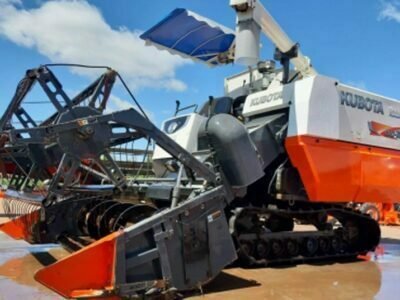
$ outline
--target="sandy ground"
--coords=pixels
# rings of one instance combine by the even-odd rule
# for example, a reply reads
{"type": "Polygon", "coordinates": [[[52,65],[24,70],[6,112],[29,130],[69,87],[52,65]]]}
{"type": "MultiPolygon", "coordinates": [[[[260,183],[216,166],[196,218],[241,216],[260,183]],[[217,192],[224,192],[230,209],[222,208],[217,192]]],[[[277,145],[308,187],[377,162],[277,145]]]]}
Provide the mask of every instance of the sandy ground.
{"type": "MultiPolygon", "coordinates": [[[[316,299],[381,299],[390,300],[399,299],[400,285],[400,227],[382,227],[383,238],[381,246],[384,250],[384,254],[376,258],[372,255],[371,261],[364,261],[318,265],[301,265],[283,268],[272,268],[252,269],[232,268],[224,270],[214,281],[204,288],[203,294],[191,295],[191,299],[316,299]]],[[[61,299],[61,297],[36,282],[33,278],[34,273],[55,258],[58,259],[66,255],[66,251],[55,245],[30,245],[22,241],[16,241],[0,232],[0,299],[61,299]]]]}
{"type": "Polygon", "coordinates": [[[382,226],[381,254],[376,256],[372,254],[370,260],[347,263],[340,263],[320,265],[301,265],[283,268],[270,268],[254,269],[232,268],[226,270],[203,290],[204,294],[191,298],[195,299],[280,299],[285,300],[296,299],[322,299],[326,300],[335,299],[379,299],[390,300],[400,299],[400,227],[394,226],[382,226]]]}

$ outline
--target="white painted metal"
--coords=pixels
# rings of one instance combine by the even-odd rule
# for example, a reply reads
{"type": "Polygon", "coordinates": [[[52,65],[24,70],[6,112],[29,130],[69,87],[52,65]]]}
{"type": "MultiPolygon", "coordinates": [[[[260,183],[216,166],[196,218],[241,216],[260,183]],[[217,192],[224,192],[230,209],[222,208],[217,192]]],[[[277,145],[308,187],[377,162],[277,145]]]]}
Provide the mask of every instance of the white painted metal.
{"type": "Polygon", "coordinates": [[[339,116],[339,135],[341,139],[352,141],[359,143],[400,150],[400,136],[394,137],[380,136],[372,135],[369,125],[370,122],[377,122],[382,125],[390,127],[392,130],[400,133],[400,104],[399,100],[389,98],[345,85],[339,84],[337,87],[338,92],[337,97],[339,116]],[[345,95],[349,96],[346,103],[345,95]]]}
{"type": "Polygon", "coordinates": [[[319,75],[299,80],[287,85],[271,86],[266,90],[250,94],[246,99],[243,112],[244,117],[255,118],[261,114],[287,107],[289,108],[289,116],[288,137],[293,136],[306,135],[330,139],[400,150],[400,139],[390,137],[371,134],[370,122],[376,122],[396,130],[400,125],[400,101],[338,83],[335,79],[319,75]]]}
{"type": "Polygon", "coordinates": [[[256,64],[260,59],[260,32],[261,28],[257,23],[252,20],[238,20],[236,27],[236,35],[235,56],[235,63],[247,66],[252,66],[256,64]]]}
{"type": "Polygon", "coordinates": [[[289,89],[293,91],[290,99],[285,100],[291,102],[289,113],[288,137],[300,135],[308,135],[336,140],[340,140],[339,130],[339,110],[338,93],[336,87],[336,80],[322,76],[316,76],[297,81],[290,85],[286,85],[283,89],[289,89]]]}
{"type": "Polygon", "coordinates": [[[272,85],[281,85],[282,75],[280,70],[271,73],[265,74],[260,74],[256,68],[251,69],[252,74],[250,77],[250,71],[248,70],[232,76],[225,78],[224,83],[224,87],[225,95],[230,97],[235,98],[239,96],[251,94],[255,91],[263,90],[272,85]]]}
{"type": "MultiPolygon", "coordinates": [[[[247,70],[242,72],[228,77],[224,79],[224,91],[225,95],[230,97],[235,98],[239,96],[249,94],[251,89],[250,84],[250,72],[251,71],[247,70]]],[[[263,76],[259,73],[257,69],[252,69],[252,85],[256,84],[263,76]]]]}
{"type": "MultiPolygon", "coordinates": [[[[237,18],[236,33],[240,32],[245,24],[248,22],[255,22],[260,27],[263,32],[276,46],[281,52],[288,52],[295,44],[287,35],[265,8],[259,0],[231,0],[230,5],[237,11],[237,18]],[[247,8],[244,12],[242,7],[247,7],[247,8]]],[[[298,57],[291,60],[297,71],[301,72],[302,76],[312,76],[318,74],[311,65],[310,59],[306,57],[299,51],[298,57]]],[[[248,48],[251,47],[259,49],[259,44],[248,45],[248,40],[241,40],[240,35],[237,35],[236,40],[236,50],[241,52],[235,52],[235,60],[241,60],[241,56],[245,55],[241,51],[245,52],[244,47],[248,48]]]]}
{"type": "MultiPolygon", "coordinates": [[[[200,115],[196,113],[192,113],[190,114],[177,116],[180,117],[186,116],[187,119],[184,125],[178,130],[172,134],[168,134],[164,129],[165,123],[178,117],[171,118],[164,121],[161,128],[169,137],[175,141],[181,146],[190,152],[197,151],[197,142],[198,138],[197,138],[200,125],[201,125],[202,121],[206,119],[205,117],[200,115]]],[[[153,156],[153,160],[158,159],[167,158],[171,157],[170,154],[165,151],[156,145],[153,156]]]]}
{"type": "MultiPolygon", "coordinates": [[[[161,128],[167,135],[181,146],[188,151],[192,153],[198,151],[198,134],[200,126],[206,118],[196,113],[190,113],[192,114],[182,115],[165,120],[162,125],[161,128]],[[165,130],[165,125],[167,122],[176,118],[184,117],[185,115],[187,118],[185,124],[175,132],[169,135],[165,130]]],[[[156,144],[153,155],[152,159],[153,163],[153,170],[156,176],[163,177],[166,169],[164,164],[167,160],[171,159],[171,155],[165,151],[160,147],[156,144]]]]}

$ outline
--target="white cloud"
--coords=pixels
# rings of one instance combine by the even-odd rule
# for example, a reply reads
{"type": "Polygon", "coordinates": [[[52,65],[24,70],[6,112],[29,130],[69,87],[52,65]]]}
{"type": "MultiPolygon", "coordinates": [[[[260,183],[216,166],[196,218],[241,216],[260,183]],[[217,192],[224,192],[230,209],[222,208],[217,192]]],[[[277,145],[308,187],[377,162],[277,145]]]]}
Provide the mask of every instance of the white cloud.
{"type": "Polygon", "coordinates": [[[133,104],[114,95],[110,95],[106,111],[108,113],[115,111],[124,110],[129,109],[134,107],[133,104]]]}
{"type": "Polygon", "coordinates": [[[21,0],[0,0],[0,5],[15,4],[21,5],[19,4],[21,4],[21,0]]]}
{"type": "MultiPolygon", "coordinates": [[[[186,89],[186,84],[175,77],[175,70],[189,61],[162,51],[157,50],[153,47],[146,47],[143,41],[139,38],[140,33],[137,29],[132,31],[125,28],[112,29],[106,22],[98,9],[94,6],[82,0],[71,0],[48,1],[35,9],[25,9],[19,0],[0,0],[0,35],[21,46],[34,49],[54,62],[74,63],[100,65],[107,65],[115,69],[122,74],[133,88],[144,87],[160,88],[177,91],[182,91],[186,89]]],[[[92,70],[74,69],[74,72],[87,75],[93,75],[92,70]]]]}
{"type": "Polygon", "coordinates": [[[175,79],[170,79],[163,82],[162,85],[165,89],[170,90],[183,91],[186,89],[186,85],[182,81],[175,79]]]}
{"type": "MultiPolygon", "coordinates": [[[[126,100],[125,100],[114,95],[110,95],[110,97],[107,104],[107,109],[106,107],[105,113],[111,113],[115,111],[125,110],[128,109],[137,107],[132,103],[134,102],[126,100]]],[[[156,120],[153,112],[146,109],[142,107],[148,118],[153,122],[156,120]]],[[[138,109],[135,110],[139,111],[138,109]]]]}
{"type": "Polygon", "coordinates": [[[378,20],[393,20],[397,22],[400,22],[400,5],[399,1],[389,1],[391,2],[385,1],[381,1],[382,7],[378,17],[378,20]]]}

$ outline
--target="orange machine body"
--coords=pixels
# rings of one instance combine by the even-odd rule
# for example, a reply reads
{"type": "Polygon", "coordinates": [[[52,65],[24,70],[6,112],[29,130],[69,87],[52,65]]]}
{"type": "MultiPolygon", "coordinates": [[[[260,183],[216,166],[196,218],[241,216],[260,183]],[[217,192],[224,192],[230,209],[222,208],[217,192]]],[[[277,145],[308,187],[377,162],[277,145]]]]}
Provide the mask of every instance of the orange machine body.
{"type": "Polygon", "coordinates": [[[377,203],[374,205],[378,208],[380,218],[379,222],[384,225],[400,225],[400,212],[396,209],[394,204],[390,203],[377,203]]]}
{"type": "Polygon", "coordinates": [[[368,202],[391,203],[398,202],[400,198],[400,184],[398,176],[400,172],[400,151],[357,144],[353,143],[320,138],[305,135],[286,138],[285,146],[292,164],[297,168],[308,195],[310,201],[323,202],[368,202]]]}
{"type": "Polygon", "coordinates": [[[35,275],[35,279],[56,292],[67,298],[88,298],[92,299],[98,297],[102,299],[118,299],[113,296],[114,288],[114,277],[116,253],[116,242],[123,232],[115,232],[80,250],[60,260],[55,263],[40,270],[35,275]]]}

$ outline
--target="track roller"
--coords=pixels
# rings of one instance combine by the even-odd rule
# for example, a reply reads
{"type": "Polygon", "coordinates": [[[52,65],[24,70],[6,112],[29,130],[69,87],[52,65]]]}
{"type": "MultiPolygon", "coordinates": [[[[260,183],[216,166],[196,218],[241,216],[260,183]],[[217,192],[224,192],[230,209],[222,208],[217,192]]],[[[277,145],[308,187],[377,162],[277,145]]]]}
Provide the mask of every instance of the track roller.
{"type": "Polygon", "coordinates": [[[303,252],[304,256],[308,256],[309,257],[313,256],[317,253],[318,249],[318,239],[314,237],[309,237],[305,239],[304,243],[304,247],[303,252]]]}
{"type": "Polygon", "coordinates": [[[256,247],[255,251],[257,259],[261,259],[266,258],[268,257],[271,251],[271,245],[267,242],[262,241],[258,241],[256,245],[256,247]]]}
{"type": "Polygon", "coordinates": [[[285,241],[285,245],[287,253],[290,256],[295,257],[299,254],[300,248],[298,243],[296,239],[288,239],[285,241]]]}
{"type": "Polygon", "coordinates": [[[301,203],[297,206],[293,205],[288,208],[283,207],[277,208],[242,208],[235,210],[229,221],[231,231],[236,238],[237,248],[242,261],[253,266],[265,266],[277,264],[300,263],[311,261],[331,260],[336,261],[342,259],[353,259],[360,255],[364,255],[369,251],[373,251],[379,243],[380,235],[379,225],[368,216],[357,211],[350,210],[338,205],[301,203]],[[292,220],[309,220],[315,226],[315,231],[293,231],[292,220]],[[321,221],[328,218],[319,217],[316,223],[316,216],[325,216],[327,213],[339,221],[338,227],[327,226],[321,221]]]}
{"type": "Polygon", "coordinates": [[[283,243],[283,241],[279,239],[273,239],[271,242],[271,254],[272,254],[274,258],[278,258],[282,257],[283,254],[285,249],[283,243]]]}
{"type": "Polygon", "coordinates": [[[321,254],[325,254],[329,253],[330,249],[330,243],[328,238],[324,237],[319,237],[318,240],[318,247],[321,254]]]}

